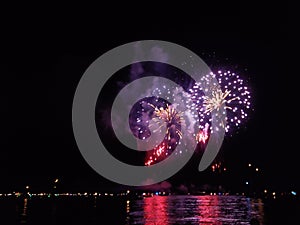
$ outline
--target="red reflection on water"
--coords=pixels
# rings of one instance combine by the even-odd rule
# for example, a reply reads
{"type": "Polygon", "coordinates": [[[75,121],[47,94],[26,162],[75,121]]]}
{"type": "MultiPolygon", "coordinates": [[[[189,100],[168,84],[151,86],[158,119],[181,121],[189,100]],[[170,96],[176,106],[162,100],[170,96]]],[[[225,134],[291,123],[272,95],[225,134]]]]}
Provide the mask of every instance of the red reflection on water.
{"type": "Polygon", "coordinates": [[[167,225],[169,224],[167,214],[167,197],[163,196],[155,196],[151,197],[148,197],[144,199],[144,213],[145,225],[167,225]]]}
{"type": "Polygon", "coordinates": [[[213,222],[215,223],[219,216],[220,211],[219,204],[219,199],[217,195],[212,195],[214,196],[197,196],[198,202],[198,206],[199,212],[200,222],[205,222],[205,223],[209,222],[213,222]]]}

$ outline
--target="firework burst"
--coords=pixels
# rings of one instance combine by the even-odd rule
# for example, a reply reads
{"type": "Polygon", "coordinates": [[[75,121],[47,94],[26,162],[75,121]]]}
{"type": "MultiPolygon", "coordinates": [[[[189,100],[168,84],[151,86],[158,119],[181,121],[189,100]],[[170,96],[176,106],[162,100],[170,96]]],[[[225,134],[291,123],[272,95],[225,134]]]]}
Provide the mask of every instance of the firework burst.
{"type": "MultiPolygon", "coordinates": [[[[183,134],[181,130],[184,125],[185,127],[184,113],[179,110],[180,107],[175,108],[175,106],[171,104],[164,99],[156,96],[152,97],[148,97],[143,99],[134,105],[130,114],[130,127],[133,133],[138,139],[145,140],[155,133],[163,135],[161,142],[156,144],[151,150],[147,151],[144,165],[148,166],[161,161],[169,154],[171,154],[175,149],[177,145],[181,144],[180,140],[183,134]],[[160,132],[165,129],[165,134],[160,132]]],[[[179,154],[183,153],[179,150],[179,154]]]]}
{"type": "MultiPolygon", "coordinates": [[[[199,82],[193,83],[188,91],[184,91],[182,88],[172,87],[167,87],[162,84],[158,84],[149,94],[154,97],[143,100],[140,105],[141,107],[136,115],[136,119],[138,126],[138,137],[144,139],[151,135],[148,128],[151,127],[150,120],[156,124],[156,130],[152,130],[153,133],[161,130],[162,126],[166,126],[166,132],[163,141],[155,146],[152,150],[148,151],[145,160],[145,165],[150,166],[163,160],[174,151],[177,146],[181,144],[182,135],[182,129],[194,126],[193,132],[184,134],[189,135],[196,143],[203,147],[207,144],[210,136],[213,132],[217,133],[223,130],[227,133],[234,130],[239,127],[247,120],[251,107],[251,95],[245,81],[238,75],[229,71],[224,72],[220,71],[216,73],[211,73],[203,76],[199,82]],[[189,122],[188,126],[184,123],[189,122]]],[[[179,155],[184,152],[179,151],[179,155]]]]}
{"type": "Polygon", "coordinates": [[[218,126],[214,127],[215,128],[210,127],[210,132],[216,132],[220,130],[220,128],[225,128],[226,133],[227,132],[241,126],[242,122],[247,119],[251,106],[250,100],[251,98],[250,92],[243,79],[238,75],[229,71],[223,72],[218,70],[218,73],[211,73],[203,77],[200,82],[196,83],[190,91],[192,96],[193,102],[197,103],[200,122],[200,126],[199,124],[200,131],[204,129],[206,124],[211,124],[212,116],[217,122],[218,126]],[[215,79],[219,82],[214,82],[215,79]]]}
{"type": "MultiPolygon", "coordinates": [[[[166,124],[166,128],[167,126],[165,137],[162,143],[156,146],[150,153],[146,158],[145,163],[146,166],[149,166],[162,160],[166,156],[172,152],[180,142],[182,135],[181,128],[184,123],[183,116],[182,118],[183,113],[176,110],[171,106],[167,104],[165,108],[163,107],[156,107],[152,104],[148,103],[154,110],[152,121],[159,125],[159,129],[166,124]]],[[[155,129],[153,132],[157,132],[155,129]]]]}
{"type": "Polygon", "coordinates": [[[159,130],[165,123],[167,124],[166,137],[167,140],[170,140],[171,138],[172,131],[176,133],[179,137],[180,138],[182,137],[181,126],[184,122],[182,115],[183,114],[182,112],[178,112],[171,106],[167,104],[166,110],[162,107],[158,108],[151,104],[149,104],[154,110],[154,115],[156,116],[151,119],[156,123],[159,124],[159,130]]]}

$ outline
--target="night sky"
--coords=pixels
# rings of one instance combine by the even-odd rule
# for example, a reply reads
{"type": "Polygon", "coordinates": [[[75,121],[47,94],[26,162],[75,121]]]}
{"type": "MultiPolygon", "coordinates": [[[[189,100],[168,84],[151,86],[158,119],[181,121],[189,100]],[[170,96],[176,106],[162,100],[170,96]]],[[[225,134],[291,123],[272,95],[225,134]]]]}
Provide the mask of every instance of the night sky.
{"type": "Polygon", "coordinates": [[[77,85],[82,75],[89,65],[101,55],[112,48],[133,41],[151,39],[170,41],[188,48],[197,54],[210,65],[222,68],[233,68],[248,78],[253,94],[254,111],[245,129],[241,130],[231,138],[226,139],[221,154],[232,170],[240,171],[250,162],[263,169],[266,184],[277,188],[290,190],[299,187],[298,181],[296,148],[292,147],[292,131],[288,128],[294,115],[288,112],[285,102],[289,96],[286,91],[292,81],[288,57],[290,52],[288,22],[280,6],[268,10],[269,6],[256,7],[238,6],[231,11],[214,13],[214,20],[207,16],[198,17],[194,15],[188,19],[181,20],[177,23],[170,18],[164,21],[146,21],[144,26],[134,23],[117,23],[107,24],[102,18],[86,24],[77,19],[60,20],[41,16],[30,18],[19,16],[19,20],[8,22],[4,27],[1,54],[1,138],[0,167],[1,185],[0,189],[9,190],[22,187],[28,184],[41,188],[56,177],[61,178],[67,187],[82,187],[82,188],[111,186],[112,184],[93,171],[82,157],[77,147],[73,136],[71,116],[73,96],[77,85]]]}

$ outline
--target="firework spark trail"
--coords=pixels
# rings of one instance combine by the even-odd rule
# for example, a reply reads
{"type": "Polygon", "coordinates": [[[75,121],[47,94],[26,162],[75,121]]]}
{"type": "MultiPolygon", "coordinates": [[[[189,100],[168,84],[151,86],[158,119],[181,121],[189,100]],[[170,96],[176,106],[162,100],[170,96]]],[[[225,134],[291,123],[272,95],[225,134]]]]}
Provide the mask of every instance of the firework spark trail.
{"type": "MultiPolygon", "coordinates": [[[[203,97],[204,101],[203,100],[203,105],[205,108],[205,109],[204,113],[213,112],[211,111],[215,110],[219,111],[222,105],[228,103],[229,103],[234,100],[240,98],[236,97],[228,100],[226,100],[226,98],[230,93],[232,91],[225,90],[225,92],[223,92],[219,89],[212,93],[212,97],[205,96],[203,97]]],[[[225,108],[232,109],[231,107],[227,106],[225,106],[225,108]]]]}
{"type": "Polygon", "coordinates": [[[167,156],[168,154],[168,152],[166,152],[167,148],[167,146],[164,141],[163,143],[159,145],[155,148],[154,147],[153,151],[152,155],[151,155],[147,158],[145,162],[145,166],[149,166],[151,165],[162,158],[162,156],[167,156]],[[164,153],[166,154],[163,154],[164,153]]]}

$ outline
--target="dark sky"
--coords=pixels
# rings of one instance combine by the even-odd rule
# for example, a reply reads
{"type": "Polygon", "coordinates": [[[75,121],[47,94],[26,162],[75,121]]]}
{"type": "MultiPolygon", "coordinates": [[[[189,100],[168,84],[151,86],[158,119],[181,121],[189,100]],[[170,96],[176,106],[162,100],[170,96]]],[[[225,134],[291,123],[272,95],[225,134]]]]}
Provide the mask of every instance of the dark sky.
{"type": "Polygon", "coordinates": [[[296,149],[292,147],[288,129],[289,121],[293,115],[288,116],[285,106],[285,99],[289,97],[286,91],[289,87],[288,79],[290,72],[288,57],[290,52],[290,37],[285,9],[280,6],[272,8],[268,6],[238,6],[226,12],[221,10],[205,16],[192,16],[188,18],[178,13],[176,17],[181,16],[185,18],[174,21],[169,16],[163,21],[140,20],[138,24],[134,15],[132,21],[108,24],[105,17],[85,23],[79,19],[45,18],[41,15],[29,17],[20,15],[16,20],[6,23],[2,30],[3,39],[1,53],[1,137],[0,178],[5,187],[15,187],[29,182],[38,185],[53,177],[63,177],[71,184],[107,183],[90,168],[81,156],[74,140],[72,129],[71,116],[73,95],[80,78],[87,67],[102,54],[114,47],[131,41],[154,39],[174,42],[188,48],[215,65],[234,67],[249,77],[253,92],[255,110],[245,130],[226,141],[224,153],[229,162],[236,162],[239,166],[249,161],[253,162],[264,170],[268,181],[272,184],[292,188],[297,185],[297,168],[296,149]]]}

